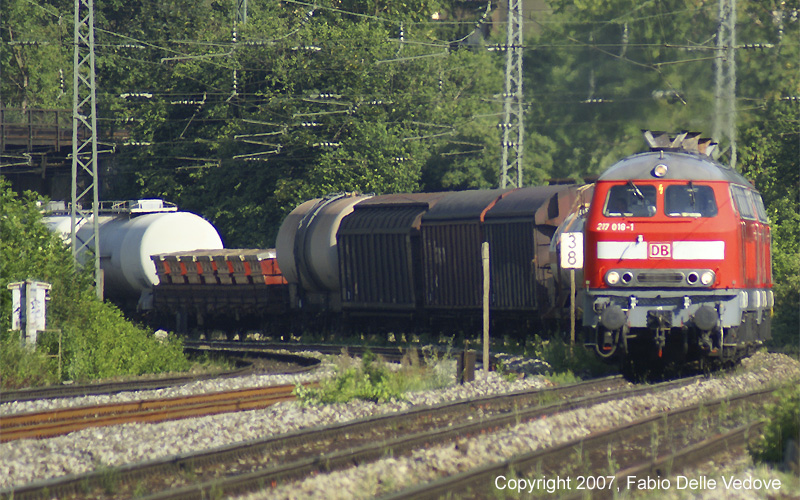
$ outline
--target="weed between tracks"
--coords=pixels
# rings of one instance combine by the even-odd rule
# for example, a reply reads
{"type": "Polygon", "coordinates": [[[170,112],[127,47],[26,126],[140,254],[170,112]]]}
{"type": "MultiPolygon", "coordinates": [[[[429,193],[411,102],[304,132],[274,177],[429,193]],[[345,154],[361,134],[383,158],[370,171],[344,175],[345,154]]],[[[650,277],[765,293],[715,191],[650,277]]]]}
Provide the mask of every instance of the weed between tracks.
{"type": "Polygon", "coordinates": [[[319,387],[311,388],[297,386],[294,392],[300,402],[307,404],[341,403],[356,399],[381,403],[396,400],[405,400],[405,392],[442,388],[453,384],[452,361],[448,355],[440,357],[433,351],[422,351],[425,358],[424,363],[420,362],[418,351],[412,350],[403,358],[399,370],[392,369],[388,364],[368,350],[362,357],[361,361],[347,356],[340,356],[334,368],[335,374],[333,378],[323,381],[319,387]]]}

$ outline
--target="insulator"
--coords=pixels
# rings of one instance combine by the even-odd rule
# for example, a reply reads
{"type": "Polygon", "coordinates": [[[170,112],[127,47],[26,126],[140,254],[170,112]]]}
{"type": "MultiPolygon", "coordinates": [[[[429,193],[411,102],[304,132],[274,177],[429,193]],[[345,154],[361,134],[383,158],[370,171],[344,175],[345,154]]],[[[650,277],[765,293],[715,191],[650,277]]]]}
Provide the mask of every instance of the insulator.
{"type": "Polygon", "coordinates": [[[740,46],[740,48],[747,50],[768,49],[774,48],[774,44],[768,43],[754,43],[752,44],[745,44],[740,46]]]}

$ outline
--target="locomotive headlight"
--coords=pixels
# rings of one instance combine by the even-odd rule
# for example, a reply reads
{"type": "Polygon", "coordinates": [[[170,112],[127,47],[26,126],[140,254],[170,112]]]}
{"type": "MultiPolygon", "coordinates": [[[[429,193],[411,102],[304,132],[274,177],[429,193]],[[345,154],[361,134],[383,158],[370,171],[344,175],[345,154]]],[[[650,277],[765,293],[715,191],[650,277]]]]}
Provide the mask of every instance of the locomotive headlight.
{"type": "Polygon", "coordinates": [[[619,282],[620,276],[618,272],[614,271],[611,271],[606,274],[606,280],[607,284],[611,285],[615,285],[619,282]]]}
{"type": "Polygon", "coordinates": [[[715,279],[715,274],[711,271],[705,271],[701,276],[701,282],[703,285],[708,286],[714,283],[715,279]]]}
{"type": "Polygon", "coordinates": [[[668,170],[668,166],[664,164],[659,164],[654,167],[652,174],[656,177],[661,178],[665,176],[667,174],[668,170]]]}

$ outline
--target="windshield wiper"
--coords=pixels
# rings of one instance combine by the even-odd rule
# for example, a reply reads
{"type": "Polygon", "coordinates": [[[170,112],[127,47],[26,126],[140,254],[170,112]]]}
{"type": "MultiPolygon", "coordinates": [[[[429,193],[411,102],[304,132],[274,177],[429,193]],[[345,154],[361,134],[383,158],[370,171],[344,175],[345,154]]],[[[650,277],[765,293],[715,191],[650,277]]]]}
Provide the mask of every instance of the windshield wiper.
{"type": "Polygon", "coordinates": [[[636,197],[641,200],[644,200],[645,197],[638,187],[634,184],[632,180],[628,180],[628,185],[633,188],[633,192],[636,197]]]}
{"type": "Polygon", "coordinates": [[[689,187],[688,192],[690,197],[692,209],[696,207],[695,194],[695,189],[692,181],[689,181],[688,185],[689,187]]]}

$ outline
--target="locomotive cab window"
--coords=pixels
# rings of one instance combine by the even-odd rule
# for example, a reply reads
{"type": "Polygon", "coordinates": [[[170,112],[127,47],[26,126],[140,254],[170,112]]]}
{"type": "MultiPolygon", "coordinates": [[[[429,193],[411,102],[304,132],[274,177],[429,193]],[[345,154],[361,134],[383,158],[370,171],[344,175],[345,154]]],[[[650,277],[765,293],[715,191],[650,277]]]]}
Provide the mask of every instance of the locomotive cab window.
{"type": "Polygon", "coordinates": [[[753,220],[757,218],[748,190],[740,186],[732,185],[731,189],[735,206],[739,214],[742,219],[753,220]]]}
{"type": "Polygon", "coordinates": [[[756,210],[759,221],[766,224],[769,224],[769,221],[762,198],[760,194],[756,192],[752,192],[752,195],[755,202],[756,210]]]}
{"type": "Polygon", "coordinates": [[[606,217],[652,217],[656,212],[656,191],[655,186],[649,185],[637,185],[630,181],[625,185],[620,185],[612,186],[609,190],[603,212],[606,217]]]}
{"type": "Polygon", "coordinates": [[[717,205],[713,190],[710,186],[704,185],[697,185],[691,183],[684,185],[671,185],[666,188],[665,197],[665,212],[667,216],[676,217],[713,217],[717,215],[718,211],[717,205]]]}

